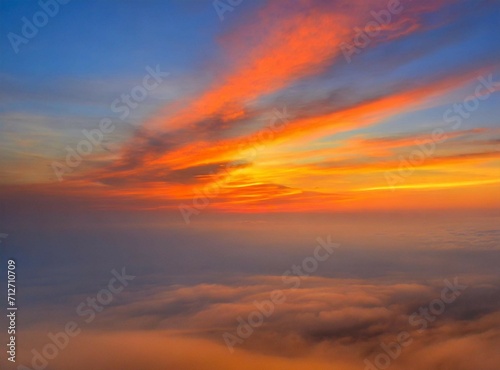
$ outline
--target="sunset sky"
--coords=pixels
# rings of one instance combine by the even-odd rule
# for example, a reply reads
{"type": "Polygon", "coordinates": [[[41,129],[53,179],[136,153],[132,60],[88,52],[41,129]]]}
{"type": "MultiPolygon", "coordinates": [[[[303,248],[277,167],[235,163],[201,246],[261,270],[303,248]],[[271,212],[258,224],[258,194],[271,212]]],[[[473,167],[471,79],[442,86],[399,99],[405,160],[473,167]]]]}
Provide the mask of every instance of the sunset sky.
{"type": "Polygon", "coordinates": [[[408,326],[408,315],[438,297],[445,281],[457,277],[469,287],[424,334],[411,331],[415,343],[391,364],[391,369],[498,370],[500,335],[499,243],[500,199],[500,6],[497,0],[298,0],[46,1],[2,0],[0,6],[0,232],[9,235],[0,244],[2,260],[15,257],[18,262],[20,311],[18,360],[31,367],[32,348],[42,349],[49,332],[57,331],[76,314],[78,303],[107,285],[112,270],[126,267],[136,278],[46,369],[272,369],[365,369],[365,357],[373,362],[382,341],[388,342],[408,326]],[[286,289],[287,302],[233,354],[228,352],[222,334],[237,328],[237,317],[251,312],[253,300],[266,298],[273,289],[286,289]],[[282,273],[314,253],[317,238],[329,236],[341,247],[297,289],[282,284],[282,273]]]}
{"type": "MultiPolygon", "coordinates": [[[[213,6],[200,1],[144,2],[71,3],[61,7],[60,13],[27,44],[15,44],[17,55],[5,36],[2,40],[1,168],[3,184],[17,184],[49,194],[76,194],[91,198],[139,200],[133,207],[176,208],[181,204],[191,205],[196,191],[211,185],[220,193],[210,201],[213,208],[228,211],[301,211],[310,210],[498,207],[500,129],[497,121],[500,73],[497,29],[498,9],[496,1],[447,1],[401,2],[387,25],[369,28],[388,13],[387,1],[298,1],[291,6],[281,1],[244,3],[221,14],[222,22],[213,6]],[[93,145],[76,168],[66,165],[67,154],[86,138],[81,130],[96,130],[103,119],[111,120],[114,129],[93,145]],[[144,97],[138,89],[129,103],[122,97],[141,85],[148,67],[161,72],[161,82],[144,97]],[[355,39],[367,26],[372,36],[355,39]],[[480,100],[463,102],[478,92],[480,100]],[[219,177],[225,182],[221,187],[212,183],[219,177]],[[478,88],[482,81],[492,81],[488,86],[478,88]],[[439,129],[437,142],[432,134],[439,129]]],[[[2,32],[21,30],[20,17],[36,10],[31,3],[2,2],[9,15],[2,24],[2,32]]]]}

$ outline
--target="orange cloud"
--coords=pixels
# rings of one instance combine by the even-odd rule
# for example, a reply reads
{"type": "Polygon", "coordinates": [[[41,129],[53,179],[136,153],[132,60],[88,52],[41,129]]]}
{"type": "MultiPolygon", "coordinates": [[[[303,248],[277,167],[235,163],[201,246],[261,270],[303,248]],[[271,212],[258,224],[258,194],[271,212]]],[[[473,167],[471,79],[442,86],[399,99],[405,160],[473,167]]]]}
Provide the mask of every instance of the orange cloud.
{"type": "MultiPolygon", "coordinates": [[[[92,367],[111,369],[162,369],[169,367],[181,370],[196,369],[253,369],[258,366],[267,369],[329,369],[333,367],[345,370],[364,368],[364,358],[371,360],[382,351],[381,343],[393,343],[401,331],[406,331],[413,340],[392,362],[391,367],[397,370],[410,369],[438,369],[442,363],[449,363],[459,369],[474,368],[494,370],[500,358],[498,352],[500,314],[494,310],[498,302],[497,279],[490,277],[476,277],[460,278],[459,282],[471,286],[452,302],[421,332],[421,325],[410,324],[409,316],[440,297],[445,283],[441,280],[428,280],[424,283],[406,282],[395,283],[386,279],[359,280],[310,277],[304,280],[300,290],[284,286],[280,277],[256,275],[238,281],[231,285],[205,284],[190,286],[174,286],[162,291],[146,292],[146,296],[129,303],[110,307],[101,313],[97,328],[85,328],[50,364],[50,368],[83,370],[92,367]],[[286,298],[284,302],[276,306],[273,314],[230,354],[221,334],[235,331],[238,324],[237,317],[247,317],[255,308],[254,302],[266,300],[273,289],[282,289],[286,298]],[[153,329],[147,331],[142,329],[146,323],[153,329]],[[121,327],[115,327],[118,319],[121,327]],[[194,348],[198,355],[193,357],[194,348]]],[[[31,358],[30,348],[40,349],[47,341],[47,332],[45,327],[23,330],[23,351],[19,351],[19,363],[28,365],[31,358]]]]}

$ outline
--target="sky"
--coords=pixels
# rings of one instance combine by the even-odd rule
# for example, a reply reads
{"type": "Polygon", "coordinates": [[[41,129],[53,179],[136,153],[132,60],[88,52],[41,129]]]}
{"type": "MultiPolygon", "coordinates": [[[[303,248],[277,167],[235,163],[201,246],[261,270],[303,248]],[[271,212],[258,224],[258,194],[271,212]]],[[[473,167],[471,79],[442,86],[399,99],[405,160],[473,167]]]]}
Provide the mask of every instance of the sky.
{"type": "Polygon", "coordinates": [[[191,0],[27,1],[1,0],[0,7],[0,252],[3,266],[10,257],[18,263],[20,315],[16,364],[0,359],[7,369],[35,368],[33,348],[41,353],[50,336],[74,319],[82,330],[54,357],[42,354],[47,369],[227,369],[361,369],[380,368],[407,369],[498,369],[500,306],[498,264],[500,189],[500,96],[499,3],[495,0],[297,0],[191,0]],[[122,267],[135,277],[87,324],[78,304],[102,291],[122,267]],[[276,289],[286,297],[247,339],[236,335],[240,318],[245,318],[276,289]],[[445,308],[422,330],[411,322],[412,313],[440,299],[445,308]],[[387,366],[383,350],[404,330],[412,340],[387,366]],[[468,286],[449,303],[439,293],[455,279],[468,286]],[[321,259],[316,248],[330,238],[340,245],[333,254],[321,259]],[[291,267],[305,264],[313,267],[306,278],[291,267]]]}

